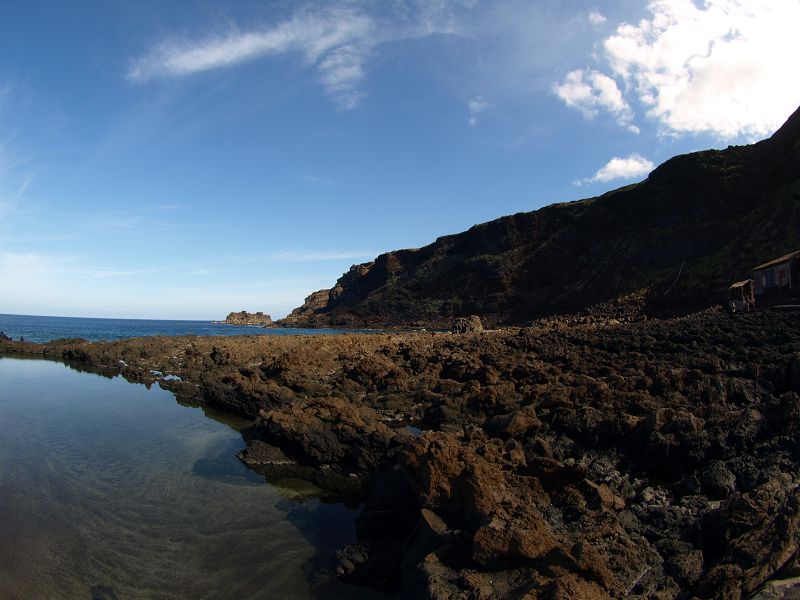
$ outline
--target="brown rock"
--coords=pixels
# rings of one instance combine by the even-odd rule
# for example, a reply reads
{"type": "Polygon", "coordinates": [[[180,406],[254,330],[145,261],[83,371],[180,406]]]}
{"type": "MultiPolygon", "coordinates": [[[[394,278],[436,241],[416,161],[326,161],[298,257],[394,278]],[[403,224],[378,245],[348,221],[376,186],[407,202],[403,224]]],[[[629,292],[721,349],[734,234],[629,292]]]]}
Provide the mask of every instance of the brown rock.
{"type": "Polygon", "coordinates": [[[240,325],[272,325],[272,320],[270,315],[260,312],[250,313],[246,311],[242,311],[238,312],[232,312],[228,314],[224,322],[225,324],[240,325]]]}
{"type": "Polygon", "coordinates": [[[451,329],[452,332],[461,334],[466,333],[474,333],[483,331],[483,324],[479,316],[475,315],[473,315],[466,317],[457,317],[453,322],[451,329]]]}
{"type": "Polygon", "coordinates": [[[520,564],[531,563],[541,558],[558,545],[557,541],[550,528],[536,509],[516,511],[508,520],[496,515],[486,524],[478,528],[473,537],[472,559],[487,569],[509,568],[520,564]]]}
{"type": "Polygon", "coordinates": [[[512,438],[522,439],[536,431],[541,425],[541,421],[537,418],[535,409],[532,407],[527,407],[509,414],[493,416],[484,423],[483,427],[487,434],[492,437],[498,437],[503,439],[512,438]]]}
{"type": "Polygon", "coordinates": [[[612,493],[606,484],[597,484],[585,478],[584,483],[588,491],[589,500],[590,506],[604,510],[613,510],[617,511],[625,509],[626,505],[625,500],[619,496],[612,493]]]}
{"type": "Polygon", "coordinates": [[[255,425],[255,435],[282,449],[286,453],[318,466],[328,465],[338,471],[358,473],[377,468],[385,458],[391,447],[409,441],[410,437],[394,432],[379,420],[375,411],[367,407],[353,405],[336,398],[300,400],[283,408],[264,412],[255,425]]]}

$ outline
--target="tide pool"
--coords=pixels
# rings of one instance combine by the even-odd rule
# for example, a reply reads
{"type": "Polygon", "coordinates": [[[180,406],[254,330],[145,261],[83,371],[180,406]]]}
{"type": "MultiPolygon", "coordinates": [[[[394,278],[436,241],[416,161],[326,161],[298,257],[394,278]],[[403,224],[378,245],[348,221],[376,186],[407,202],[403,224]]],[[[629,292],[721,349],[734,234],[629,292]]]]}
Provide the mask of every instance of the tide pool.
{"type": "Polygon", "coordinates": [[[208,417],[201,409],[182,406],[166,390],[79,372],[57,362],[0,358],[0,598],[24,600],[58,598],[114,599],[145,598],[181,599],[260,598],[367,598],[381,595],[339,584],[332,576],[330,556],[338,545],[352,541],[355,513],[344,506],[297,494],[295,486],[271,485],[241,464],[234,454],[244,446],[238,430],[248,422],[228,417],[224,423],[208,417]]]}

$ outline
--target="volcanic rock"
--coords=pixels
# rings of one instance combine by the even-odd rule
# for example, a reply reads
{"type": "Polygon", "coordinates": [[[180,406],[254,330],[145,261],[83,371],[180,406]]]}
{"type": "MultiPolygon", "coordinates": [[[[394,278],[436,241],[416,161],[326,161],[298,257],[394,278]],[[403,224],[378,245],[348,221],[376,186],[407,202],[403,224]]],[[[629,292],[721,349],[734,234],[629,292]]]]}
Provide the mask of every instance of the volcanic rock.
{"type": "Polygon", "coordinates": [[[273,322],[270,315],[260,312],[251,313],[245,311],[233,312],[229,313],[223,323],[234,325],[271,325],[273,322]]]}
{"type": "Polygon", "coordinates": [[[77,368],[169,388],[183,402],[218,408],[255,420],[244,433],[248,448],[241,458],[262,473],[306,477],[333,493],[357,494],[362,507],[356,522],[356,542],[339,553],[339,572],[345,581],[431,598],[639,597],[643,598],[742,597],[792,576],[797,554],[800,469],[800,402],[787,373],[800,347],[800,323],[795,314],[765,311],[735,316],[711,309],[678,318],[635,321],[549,319],[534,326],[464,334],[410,332],[333,336],[266,336],[146,338],[93,343],[73,339],[36,344],[0,340],[0,353],[60,359],[77,368]]]}
{"type": "Polygon", "coordinates": [[[459,317],[454,320],[451,329],[452,333],[468,333],[483,332],[483,325],[479,316],[475,315],[472,315],[468,317],[459,317]]]}
{"type": "Polygon", "coordinates": [[[770,138],[753,145],[711,150],[674,157],[656,168],[645,180],[590,199],[551,205],[535,211],[520,213],[475,226],[465,232],[441,237],[425,247],[384,253],[368,263],[353,266],[330,289],[315,293],[288,317],[284,324],[319,326],[417,326],[447,328],[454,317],[467,314],[478,315],[489,326],[527,323],[536,317],[593,310],[596,306],[607,317],[622,320],[640,315],[683,314],[721,300],[731,282],[749,277],[753,266],[800,248],[800,207],[798,187],[800,176],[800,109],[770,138]],[[632,301],[638,310],[627,310],[632,301]]]}

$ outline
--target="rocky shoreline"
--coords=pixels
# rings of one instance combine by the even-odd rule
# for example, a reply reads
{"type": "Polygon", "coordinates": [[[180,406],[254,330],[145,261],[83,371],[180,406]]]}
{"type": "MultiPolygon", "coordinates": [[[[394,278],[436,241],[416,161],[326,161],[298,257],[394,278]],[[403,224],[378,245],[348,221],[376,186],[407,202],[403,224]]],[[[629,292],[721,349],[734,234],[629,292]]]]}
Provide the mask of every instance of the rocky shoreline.
{"type": "Polygon", "coordinates": [[[800,321],[795,313],[765,312],[734,316],[711,310],[677,319],[624,322],[613,319],[549,319],[528,327],[460,334],[403,333],[327,336],[159,337],[92,343],[74,339],[35,344],[0,339],[0,353],[60,359],[80,368],[170,388],[182,402],[201,403],[255,420],[241,459],[261,472],[297,472],[340,494],[355,494],[364,502],[357,525],[359,543],[342,549],[336,555],[338,576],[355,584],[429,598],[789,598],[796,590],[800,528],[800,321]]]}

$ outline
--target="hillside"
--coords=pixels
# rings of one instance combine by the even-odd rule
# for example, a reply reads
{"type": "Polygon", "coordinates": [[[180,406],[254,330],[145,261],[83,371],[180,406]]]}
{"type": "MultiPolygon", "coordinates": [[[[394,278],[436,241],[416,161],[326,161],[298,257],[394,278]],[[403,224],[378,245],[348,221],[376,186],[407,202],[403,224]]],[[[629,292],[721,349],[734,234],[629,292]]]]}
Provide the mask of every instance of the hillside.
{"type": "Polygon", "coordinates": [[[575,312],[644,289],[647,310],[654,312],[681,312],[720,301],[729,283],[748,276],[750,267],[800,247],[800,108],[773,136],[756,144],[693,153],[672,158],[655,169],[646,180],[591,199],[552,205],[533,212],[520,213],[475,226],[462,233],[442,237],[424,248],[387,252],[371,262],[352,266],[331,289],[313,293],[280,324],[290,326],[447,326],[454,316],[476,314],[492,325],[521,323],[549,314],[575,312]]]}

